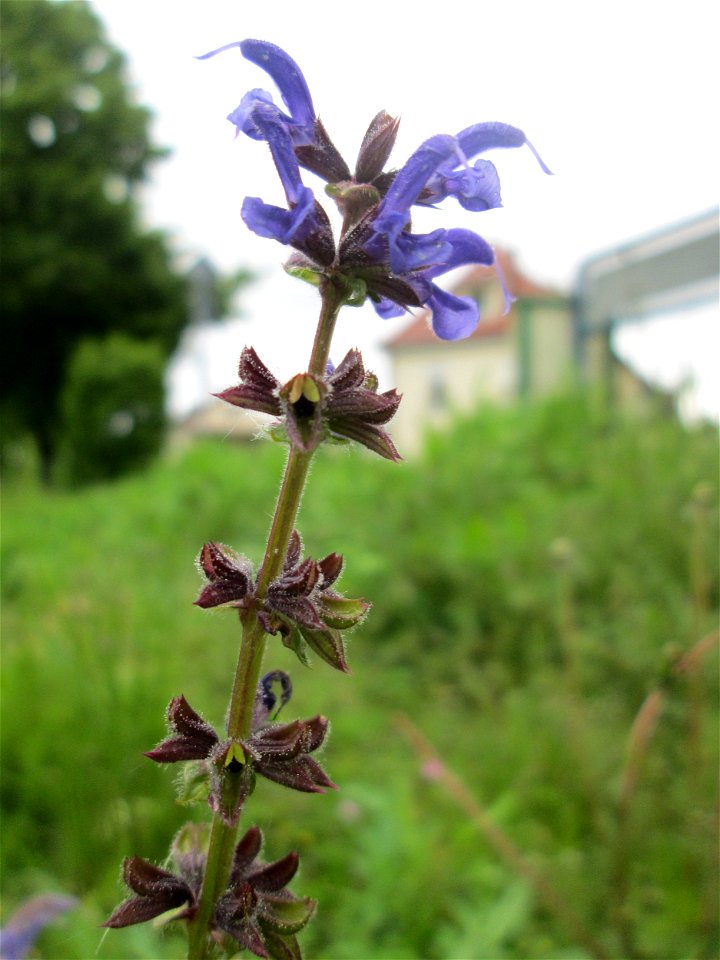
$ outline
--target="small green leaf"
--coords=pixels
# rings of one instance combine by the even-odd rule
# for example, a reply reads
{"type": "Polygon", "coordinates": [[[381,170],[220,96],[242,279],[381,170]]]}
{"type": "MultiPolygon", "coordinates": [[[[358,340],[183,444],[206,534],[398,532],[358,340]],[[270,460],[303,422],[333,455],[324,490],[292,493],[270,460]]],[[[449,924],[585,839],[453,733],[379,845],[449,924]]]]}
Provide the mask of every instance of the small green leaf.
{"type": "Polygon", "coordinates": [[[338,630],[329,627],[324,630],[313,630],[303,627],[298,627],[300,633],[309,646],[327,663],[334,668],[346,673],[350,672],[346,660],[343,640],[338,630]]]}
{"type": "Polygon", "coordinates": [[[323,606],[322,619],[329,627],[341,630],[356,626],[366,615],[370,604],[361,599],[355,599],[339,597],[330,597],[324,596],[322,602],[323,606]]]}
{"type": "Polygon", "coordinates": [[[178,858],[190,854],[207,851],[210,834],[210,823],[197,823],[191,822],[184,825],[176,835],[172,844],[171,853],[176,863],[178,858]]]}
{"type": "Polygon", "coordinates": [[[305,266],[301,266],[296,264],[289,263],[284,265],[285,271],[291,276],[308,283],[319,288],[322,278],[321,274],[305,266]]]}
{"type": "Polygon", "coordinates": [[[274,900],[270,903],[268,898],[266,899],[269,908],[263,917],[263,921],[272,929],[282,934],[294,934],[304,928],[314,913],[316,905],[314,900],[307,898],[289,901],[283,900],[274,900]]]}
{"type": "Polygon", "coordinates": [[[176,780],[176,801],[179,805],[188,806],[207,803],[210,790],[207,769],[203,761],[196,761],[182,764],[179,775],[176,780]]]}
{"type": "Polygon", "coordinates": [[[365,280],[358,278],[353,278],[345,277],[344,280],[346,292],[344,302],[348,306],[362,306],[367,298],[367,285],[365,280]]]}
{"type": "Polygon", "coordinates": [[[302,955],[296,937],[292,935],[283,936],[270,929],[263,930],[266,949],[271,960],[302,960],[302,955]]]}
{"type": "Polygon", "coordinates": [[[283,423],[277,423],[270,426],[267,431],[267,435],[275,442],[282,443],[289,443],[289,439],[285,427],[283,423]]]}
{"type": "Polygon", "coordinates": [[[289,633],[282,633],[282,642],[285,647],[293,651],[303,665],[309,667],[310,665],[307,655],[305,642],[297,626],[290,621],[284,620],[290,628],[289,633]]]}

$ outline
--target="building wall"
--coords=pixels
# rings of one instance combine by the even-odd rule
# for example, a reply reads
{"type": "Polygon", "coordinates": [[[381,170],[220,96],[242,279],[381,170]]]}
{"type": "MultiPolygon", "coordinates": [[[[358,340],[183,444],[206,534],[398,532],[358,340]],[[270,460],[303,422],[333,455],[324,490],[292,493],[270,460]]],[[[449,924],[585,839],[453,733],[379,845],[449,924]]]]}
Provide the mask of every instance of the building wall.
{"type": "Polygon", "coordinates": [[[410,346],[394,351],[394,384],[404,398],[389,428],[401,454],[407,456],[419,452],[423,434],[428,427],[438,427],[449,421],[456,412],[469,409],[484,400],[501,404],[517,396],[517,367],[513,340],[505,335],[479,340],[410,346]]]}
{"type": "Polygon", "coordinates": [[[424,433],[430,428],[438,428],[451,419],[454,414],[471,409],[481,403],[508,404],[523,396],[540,396],[558,389],[571,381],[573,368],[573,343],[572,320],[568,301],[560,298],[523,298],[514,304],[505,330],[456,342],[431,341],[414,345],[398,344],[393,349],[394,383],[404,397],[391,426],[391,431],[401,453],[412,456],[420,450],[424,433]]]}
{"type": "Polygon", "coordinates": [[[669,413],[675,408],[676,397],[671,393],[646,382],[614,355],[611,345],[611,331],[607,329],[597,331],[586,337],[584,344],[584,376],[586,382],[594,384],[608,402],[629,410],[636,415],[640,415],[656,412],[659,405],[669,413]]]}
{"type": "Polygon", "coordinates": [[[527,370],[524,376],[521,368],[521,393],[532,396],[540,396],[556,390],[571,378],[573,366],[573,343],[572,320],[567,301],[524,301],[519,304],[518,347],[522,364],[523,348],[522,339],[524,332],[523,326],[527,322],[529,343],[526,348],[528,356],[527,370]]]}

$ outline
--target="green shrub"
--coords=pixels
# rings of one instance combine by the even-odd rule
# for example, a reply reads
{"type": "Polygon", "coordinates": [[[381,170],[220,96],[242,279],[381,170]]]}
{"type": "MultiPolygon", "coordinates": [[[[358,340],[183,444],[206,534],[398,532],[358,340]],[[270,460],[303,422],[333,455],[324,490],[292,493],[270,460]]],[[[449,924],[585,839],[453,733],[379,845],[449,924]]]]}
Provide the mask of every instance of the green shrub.
{"type": "Polygon", "coordinates": [[[119,334],[101,340],[87,339],[82,341],[72,357],[62,398],[61,472],[65,481],[76,485],[111,479],[146,466],[158,453],[164,436],[164,359],[160,348],[152,343],[137,341],[119,334]]]}

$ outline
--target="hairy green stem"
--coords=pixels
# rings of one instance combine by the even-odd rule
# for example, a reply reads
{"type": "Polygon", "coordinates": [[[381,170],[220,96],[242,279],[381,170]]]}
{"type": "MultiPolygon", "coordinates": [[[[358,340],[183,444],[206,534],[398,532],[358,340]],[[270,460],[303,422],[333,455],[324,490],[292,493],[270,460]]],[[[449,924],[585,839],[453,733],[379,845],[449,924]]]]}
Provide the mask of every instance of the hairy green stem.
{"type": "MultiPolygon", "coordinates": [[[[288,458],[256,585],[256,597],[263,600],[269,585],[281,572],[298,513],[313,454],[291,448],[288,458]]],[[[215,903],[227,886],[238,828],[227,826],[217,812],[213,818],[204,877],[197,911],[188,928],[188,960],[206,960],[210,946],[208,932],[215,903]]],[[[254,610],[241,617],[242,636],[227,718],[227,735],[231,738],[244,739],[250,735],[255,697],[262,667],[266,636],[254,610]]],[[[337,316],[344,301],[344,290],[328,280],[321,289],[322,306],[314,341],[308,372],[317,377],[324,377],[337,316]]]]}

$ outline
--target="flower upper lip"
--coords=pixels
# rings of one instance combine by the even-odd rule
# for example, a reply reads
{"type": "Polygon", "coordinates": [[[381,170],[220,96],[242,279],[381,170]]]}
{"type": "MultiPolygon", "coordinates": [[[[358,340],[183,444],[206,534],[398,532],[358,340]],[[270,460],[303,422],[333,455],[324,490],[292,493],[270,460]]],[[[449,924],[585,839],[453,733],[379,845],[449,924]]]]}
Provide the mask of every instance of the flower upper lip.
{"type": "Polygon", "coordinates": [[[286,106],[290,112],[290,116],[285,118],[287,125],[296,132],[300,141],[306,129],[312,130],[316,115],[309,89],[300,68],[286,52],[272,43],[253,39],[246,39],[238,44],[244,57],[266,71],[276,83],[286,106]]]}
{"type": "Polygon", "coordinates": [[[259,104],[271,106],[275,114],[293,132],[293,141],[297,143],[310,142],[313,137],[313,129],[316,116],[310,92],[301,70],[292,58],[281,48],[269,42],[253,39],[247,39],[226,44],[196,58],[207,59],[227,50],[237,47],[245,58],[265,70],[277,85],[283,101],[290,112],[289,116],[285,114],[275,105],[271,94],[257,87],[246,94],[239,105],[228,117],[244,133],[254,139],[266,139],[256,123],[255,110],[259,104]]]}

